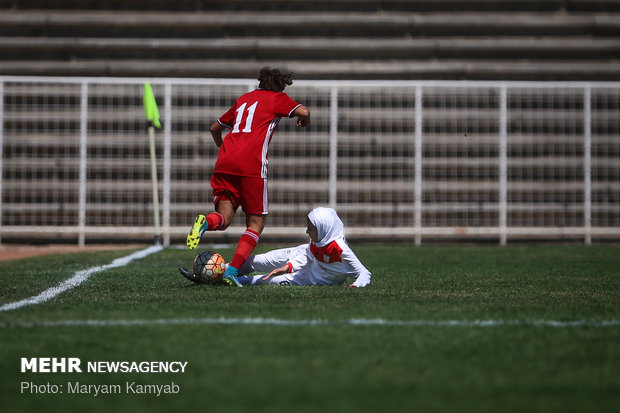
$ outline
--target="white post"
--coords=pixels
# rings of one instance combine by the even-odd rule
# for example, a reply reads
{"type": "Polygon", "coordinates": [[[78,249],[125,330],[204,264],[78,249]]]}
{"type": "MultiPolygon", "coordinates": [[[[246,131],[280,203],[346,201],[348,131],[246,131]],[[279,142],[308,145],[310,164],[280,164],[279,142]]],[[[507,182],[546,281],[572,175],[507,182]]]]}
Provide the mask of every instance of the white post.
{"type": "Polygon", "coordinates": [[[422,223],[422,153],[423,133],[422,122],[423,122],[422,111],[423,101],[422,86],[418,85],[415,89],[415,126],[414,149],[415,156],[414,183],[414,215],[415,237],[415,245],[421,245],[422,239],[421,233],[422,223]]]}
{"type": "Polygon", "coordinates": [[[591,245],[592,241],[591,226],[591,142],[591,87],[587,86],[584,90],[584,233],[585,231],[584,239],[585,245],[591,245]]]}
{"type": "Polygon", "coordinates": [[[85,243],[86,221],[87,178],[87,161],[88,107],[88,82],[82,82],[81,87],[81,95],[80,134],[80,141],[79,181],[78,229],[78,241],[79,247],[84,247],[85,243]]]}
{"type": "Polygon", "coordinates": [[[500,245],[506,245],[507,239],[507,89],[505,85],[500,87],[500,98],[499,141],[499,221],[500,245]]]}
{"type": "Polygon", "coordinates": [[[3,198],[2,196],[3,192],[3,141],[4,119],[4,82],[0,81],[0,245],[2,241],[2,227],[3,223],[2,218],[3,210],[2,212],[3,198]]]}
{"type": "Polygon", "coordinates": [[[148,127],[149,139],[152,181],[153,207],[153,212],[155,232],[155,244],[161,244],[160,217],[159,199],[158,190],[157,164],[156,161],[155,134],[154,127],[152,124],[148,127]]]}
{"type": "Polygon", "coordinates": [[[171,117],[172,88],[170,83],[166,83],[164,91],[164,153],[163,176],[163,225],[164,233],[163,242],[164,246],[170,246],[170,206],[171,184],[171,123],[172,115],[171,117]]]}
{"type": "Polygon", "coordinates": [[[330,106],[330,149],[329,168],[329,206],[335,209],[337,202],[337,175],[338,143],[338,90],[336,86],[331,87],[330,106]]]}

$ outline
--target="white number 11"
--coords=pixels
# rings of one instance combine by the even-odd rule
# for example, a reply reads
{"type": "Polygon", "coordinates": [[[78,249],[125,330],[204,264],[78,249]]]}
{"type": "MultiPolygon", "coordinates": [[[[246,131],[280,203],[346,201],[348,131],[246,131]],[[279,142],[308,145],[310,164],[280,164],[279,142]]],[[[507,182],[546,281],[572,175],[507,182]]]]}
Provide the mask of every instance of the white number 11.
{"type": "MultiPolygon", "coordinates": [[[[255,111],[259,101],[257,101],[249,107],[248,106],[247,113],[247,117],[245,121],[245,125],[243,130],[240,132],[249,133],[252,131],[252,123],[255,111]]],[[[244,117],[245,110],[247,103],[243,103],[236,111],[236,117],[234,126],[231,132],[234,133],[239,133],[240,131],[239,127],[243,120],[243,115],[244,117]]]]}

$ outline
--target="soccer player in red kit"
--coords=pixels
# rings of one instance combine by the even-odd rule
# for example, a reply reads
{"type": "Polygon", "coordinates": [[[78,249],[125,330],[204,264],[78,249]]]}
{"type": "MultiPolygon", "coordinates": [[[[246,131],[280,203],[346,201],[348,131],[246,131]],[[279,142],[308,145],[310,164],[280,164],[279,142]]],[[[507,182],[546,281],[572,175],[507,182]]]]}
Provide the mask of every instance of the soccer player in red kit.
{"type": "Polygon", "coordinates": [[[236,251],[223,277],[224,281],[231,285],[242,287],[237,277],[238,270],[251,254],[258,242],[264,228],[265,218],[268,213],[267,181],[268,159],[268,146],[281,117],[296,118],[296,126],[306,127],[310,121],[310,113],[308,108],[290,98],[284,91],[285,87],[292,84],[292,75],[276,69],[264,68],[259,72],[259,88],[241,96],[229,110],[209,127],[215,143],[220,149],[211,181],[216,212],[206,215],[198,215],[187,237],[187,247],[191,250],[196,248],[204,231],[225,230],[230,224],[239,205],[246,215],[246,230],[239,240],[236,251]],[[222,139],[222,132],[225,128],[231,131],[222,139]]]}

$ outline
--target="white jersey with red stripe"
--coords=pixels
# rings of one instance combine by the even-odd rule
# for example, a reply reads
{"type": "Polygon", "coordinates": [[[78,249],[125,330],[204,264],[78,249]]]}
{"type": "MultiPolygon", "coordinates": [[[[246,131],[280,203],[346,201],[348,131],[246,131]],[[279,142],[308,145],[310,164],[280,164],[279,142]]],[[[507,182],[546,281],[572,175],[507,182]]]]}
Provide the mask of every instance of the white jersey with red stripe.
{"type": "MultiPolygon", "coordinates": [[[[290,273],[271,277],[267,282],[271,284],[316,285],[340,285],[350,278],[356,279],[351,286],[360,287],[366,287],[371,282],[371,273],[360,261],[348,245],[344,236],[344,225],[333,208],[317,207],[308,214],[308,218],[316,228],[318,240],[297,247],[280,249],[250,257],[240,270],[241,275],[255,271],[268,272],[287,265],[290,273]]],[[[261,283],[262,275],[253,277],[252,284],[261,283]]]]}
{"type": "MultiPolygon", "coordinates": [[[[349,279],[354,279],[353,285],[357,287],[365,287],[371,282],[371,274],[360,261],[343,238],[333,242],[331,255],[322,253],[325,251],[316,251],[323,256],[321,260],[312,251],[312,243],[300,245],[296,247],[273,250],[266,253],[250,257],[239,271],[243,274],[255,271],[267,273],[274,269],[289,264],[291,269],[291,273],[269,279],[269,283],[278,284],[307,285],[341,285],[349,279]],[[339,253],[333,253],[335,249],[339,253]]],[[[256,277],[258,283],[264,274],[256,277]]]]}
{"type": "Polygon", "coordinates": [[[355,278],[354,286],[363,287],[369,284],[371,279],[371,273],[360,261],[348,245],[344,237],[333,241],[325,247],[317,247],[311,242],[302,249],[295,249],[296,255],[290,257],[289,263],[292,265],[291,271],[296,281],[303,285],[340,285],[350,278],[355,278]]]}

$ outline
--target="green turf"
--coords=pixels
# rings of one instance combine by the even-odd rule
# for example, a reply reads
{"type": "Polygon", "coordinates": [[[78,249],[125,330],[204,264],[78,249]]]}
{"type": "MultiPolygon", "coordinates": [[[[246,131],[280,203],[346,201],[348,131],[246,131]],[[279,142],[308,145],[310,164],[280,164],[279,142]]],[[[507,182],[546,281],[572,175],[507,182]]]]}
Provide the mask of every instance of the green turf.
{"type": "MultiPolygon", "coordinates": [[[[84,284],[65,292],[48,302],[0,313],[0,408],[3,412],[47,410],[53,405],[57,411],[107,411],[162,412],[200,409],[209,412],[416,412],[616,412],[620,407],[620,252],[619,246],[414,246],[413,245],[352,245],[373,275],[372,285],[365,289],[338,287],[248,287],[243,289],[192,285],[175,271],[179,265],[189,266],[195,253],[171,248],[124,266],[93,274],[84,284]],[[21,357],[80,357],[83,366],[89,361],[188,361],[185,374],[123,373],[20,373],[21,357]],[[180,323],[115,326],[69,326],[44,323],[71,320],[176,320],[180,323]],[[124,394],[92,395],[67,394],[67,382],[98,385],[122,384],[124,394]],[[298,320],[297,325],[193,324],[187,321],[220,318],[298,320]],[[141,384],[177,384],[179,394],[125,394],[126,382],[141,384]],[[63,394],[21,394],[20,382],[63,385],[63,394]],[[353,325],[350,319],[423,322],[419,325],[353,325]],[[567,322],[585,321],[581,326],[538,324],[540,320],[567,322]],[[475,320],[492,321],[503,325],[475,326],[475,320]],[[435,324],[431,322],[454,320],[460,325],[435,324]],[[310,320],[322,322],[309,325],[299,324],[310,320]]],[[[0,305],[33,296],[86,268],[103,265],[131,252],[123,251],[50,256],[0,263],[0,305]]],[[[220,250],[229,259],[231,249],[220,250]]]]}

